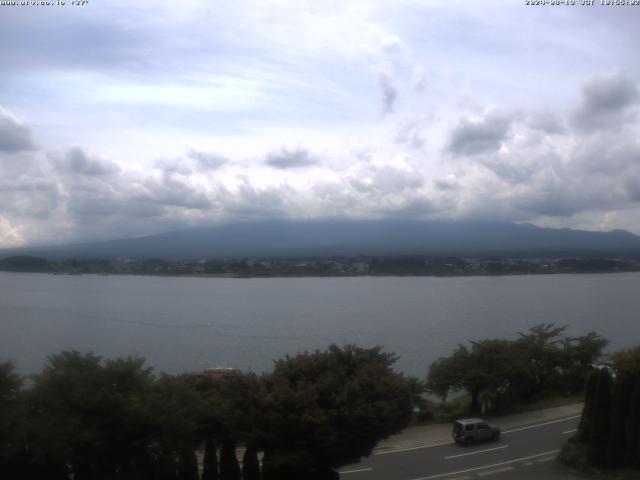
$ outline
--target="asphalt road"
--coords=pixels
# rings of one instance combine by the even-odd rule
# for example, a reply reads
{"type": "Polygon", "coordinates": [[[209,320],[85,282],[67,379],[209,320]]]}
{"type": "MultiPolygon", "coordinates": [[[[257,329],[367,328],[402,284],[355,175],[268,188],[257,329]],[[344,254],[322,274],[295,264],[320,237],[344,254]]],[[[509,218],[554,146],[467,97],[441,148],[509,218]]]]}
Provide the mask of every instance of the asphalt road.
{"type": "Polygon", "coordinates": [[[341,469],[340,478],[344,480],[458,480],[489,479],[496,478],[502,480],[521,478],[572,478],[563,474],[552,473],[554,461],[562,445],[577,428],[579,416],[572,416],[509,429],[503,429],[501,438],[497,441],[477,443],[468,447],[460,446],[452,442],[377,452],[360,463],[341,469]]]}

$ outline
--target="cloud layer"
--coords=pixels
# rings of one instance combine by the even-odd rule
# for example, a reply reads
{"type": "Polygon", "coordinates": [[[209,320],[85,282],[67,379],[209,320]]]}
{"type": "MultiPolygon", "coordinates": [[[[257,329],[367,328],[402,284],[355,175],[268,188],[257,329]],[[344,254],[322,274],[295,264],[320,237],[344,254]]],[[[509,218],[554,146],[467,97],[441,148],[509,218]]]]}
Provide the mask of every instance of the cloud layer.
{"type": "Polygon", "coordinates": [[[135,236],[221,221],[270,217],[306,218],[355,217],[468,218],[532,222],[547,226],[601,229],[625,228],[640,234],[640,62],[633,47],[640,39],[636,26],[620,9],[532,9],[490,2],[480,9],[463,2],[412,2],[359,1],[311,5],[285,0],[268,8],[261,3],[215,5],[194,0],[161,5],[144,1],[118,9],[101,4],[71,11],[65,8],[47,10],[49,17],[32,9],[6,9],[0,17],[0,41],[17,47],[4,53],[0,97],[0,246],[135,236]]]}

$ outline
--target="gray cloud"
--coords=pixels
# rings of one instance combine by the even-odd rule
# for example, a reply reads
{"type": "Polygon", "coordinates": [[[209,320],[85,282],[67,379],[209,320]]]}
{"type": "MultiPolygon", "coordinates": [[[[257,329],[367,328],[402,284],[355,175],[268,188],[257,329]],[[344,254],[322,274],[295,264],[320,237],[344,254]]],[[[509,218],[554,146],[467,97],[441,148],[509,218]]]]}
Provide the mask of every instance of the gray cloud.
{"type": "Polygon", "coordinates": [[[205,152],[192,149],[187,152],[187,157],[191,159],[196,161],[199,167],[204,170],[214,170],[218,169],[227,163],[230,160],[226,157],[217,153],[211,152],[205,152]]]}
{"type": "Polygon", "coordinates": [[[422,176],[415,171],[402,169],[387,165],[379,167],[373,166],[368,168],[366,172],[348,180],[351,186],[356,192],[363,193],[372,194],[378,197],[379,195],[398,194],[408,190],[413,190],[422,187],[424,183],[422,176]]]}
{"type": "Polygon", "coordinates": [[[638,102],[638,83],[632,78],[620,73],[594,76],[582,85],[580,101],[573,111],[571,117],[572,124],[580,129],[589,130],[619,128],[626,119],[630,108],[638,102]]]}
{"type": "Polygon", "coordinates": [[[396,83],[392,74],[390,68],[382,68],[378,73],[378,81],[382,95],[382,103],[384,114],[393,113],[398,94],[396,83]]]}
{"type": "Polygon", "coordinates": [[[416,92],[420,93],[424,92],[426,86],[427,80],[427,73],[425,69],[421,66],[417,66],[413,69],[411,78],[413,87],[416,92]]]}
{"type": "Polygon", "coordinates": [[[426,142],[423,132],[426,122],[425,118],[418,118],[401,123],[397,128],[394,140],[397,144],[406,145],[416,149],[421,149],[425,146],[426,142]]]}
{"type": "Polygon", "coordinates": [[[317,158],[304,148],[298,148],[291,150],[283,148],[278,152],[273,152],[267,155],[265,162],[266,164],[279,169],[301,168],[317,164],[318,162],[317,158]]]}
{"type": "Polygon", "coordinates": [[[10,153],[35,149],[35,147],[30,130],[26,125],[21,122],[9,111],[0,106],[0,152],[5,152],[10,153]]]}
{"type": "Polygon", "coordinates": [[[551,135],[556,135],[566,133],[566,127],[561,117],[553,112],[545,111],[538,111],[527,116],[526,121],[527,125],[531,128],[545,133],[551,135]]]}
{"type": "Polygon", "coordinates": [[[470,156],[495,151],[499,149],[502,144],[507,138],[513,120],[513,116],[500,111],[493,111],[486,114],[483,118],[476,120],[472,120],[466,117],[461,118],[459,122],[452,131],[447,147],[450,152],[456,156],[470,156]]]}
{"type": "Polygon", "coordinates": [[[80,146],[74,146],[66,152],[61,161],[61,168],[66,171],[73,174],[88,176],[105,176],[117,174],[121,171],[120,167],[114,162],[103,157],[88,154],[80,146]]]}

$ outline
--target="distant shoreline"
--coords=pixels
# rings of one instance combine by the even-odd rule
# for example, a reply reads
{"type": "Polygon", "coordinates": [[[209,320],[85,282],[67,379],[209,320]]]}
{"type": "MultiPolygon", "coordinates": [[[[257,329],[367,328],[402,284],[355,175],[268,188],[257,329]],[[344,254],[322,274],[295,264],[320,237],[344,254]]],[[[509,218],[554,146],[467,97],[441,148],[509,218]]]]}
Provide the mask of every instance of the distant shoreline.
{"type": "Polygon", "coordinates": [[[408,256],[369,257],[261,258],[252,258],[213,260],[114,259],[83,259],[51,260],[39,257],[17,256],[0,259],[0,271],[27,272],[74,275],[86,274],[109,275],[122,275],[183,276],[209,278],[265,278],[399,276],[462,277],[493,276],[636,272],[640,271],[640,257],[562,257],[558,258],[540,257],[536,258],[520,257],[432,257],[414,255],[408,256]]]}

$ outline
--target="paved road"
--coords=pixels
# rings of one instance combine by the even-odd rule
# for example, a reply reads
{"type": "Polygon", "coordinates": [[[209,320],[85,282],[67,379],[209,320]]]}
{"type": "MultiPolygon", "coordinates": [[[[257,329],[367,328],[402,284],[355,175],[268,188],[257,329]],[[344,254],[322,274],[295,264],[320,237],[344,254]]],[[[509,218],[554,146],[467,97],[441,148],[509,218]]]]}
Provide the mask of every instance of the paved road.
{"type": "MultiPolygon", "coordinates": [[[[527,478],[573,478],[570,474],[557,471],[554,461],[561,446],[577,427],[580,415],[570,415],[523,426],[503,428],[503,433],[499,441],[478,443],[468,447],[459,446],[452,442],[446,441],[428,445],[422,445],[377,451],[370,457],[357,464],[341,469],[341,480],[468,480],[497,478],[501,480],[527,478]]],[[[504,427],[500,421],[494,421],[499,426],[504,427]]]]}

